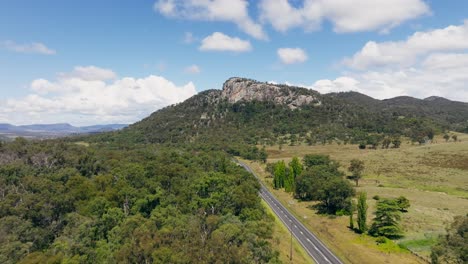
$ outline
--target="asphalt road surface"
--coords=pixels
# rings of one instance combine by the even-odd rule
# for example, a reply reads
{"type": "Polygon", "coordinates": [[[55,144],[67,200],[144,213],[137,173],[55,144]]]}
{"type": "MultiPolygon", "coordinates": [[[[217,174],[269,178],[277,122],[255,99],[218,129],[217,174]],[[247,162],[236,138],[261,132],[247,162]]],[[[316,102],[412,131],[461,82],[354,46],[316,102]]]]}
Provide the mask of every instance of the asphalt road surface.
{"type": "MultiPolygon", "coordinates": [[[[261,197],[270,207],[285,225],[289,229],[305,250],[314,260],[318,264],[342,264],[338,257],[331,252],[324,244],[301,223],[298,219],[289,212],[287,208],[282,205],[269,191],[259,179],[261,184],[260,195],[261,197]]],[[[258,178],[258,176],[245,164],[239,161],[238,162],[241,166],[258,178]]]]}

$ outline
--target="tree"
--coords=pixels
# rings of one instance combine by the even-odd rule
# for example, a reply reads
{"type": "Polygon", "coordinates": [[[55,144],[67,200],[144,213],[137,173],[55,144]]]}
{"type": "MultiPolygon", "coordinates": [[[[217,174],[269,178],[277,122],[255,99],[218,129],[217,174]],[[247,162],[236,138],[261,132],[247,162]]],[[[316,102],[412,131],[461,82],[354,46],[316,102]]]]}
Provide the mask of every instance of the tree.
{"type": "Polygon", "coordinates": [[[410,206],[410,204],[409,200],[405,197],[403,196],[399,196],[401,197],[396,198],[396,201],[399,207],[399,210],[402,212],[407,212],[407,210],[410,206]]]}
{"type": "Polygon", "coordinates": [[[264,145],[260,151],[259,150],[258,156],[259,160],[263,162],[264,163],[266,163],[268,156],[268,155],[265,149],[265,147],[264,145]]]}
{"type": "Polygon", "coordinates": [[[399,148],[401,144],[401,140],[400,137],[394,137],[392,140],[393,148],[399,148]]]}
{"type": "Polygon", "coordinates": [[[295,180],[297,176],[301,174],[303,169],[303,166],[300,161],[299,158],[296,157],[295,156],[289,164],[289,169],[287,175],[287,184],[285,184],[285,191],[290,192],[294,192],[295,186],[295,180]]]}
{"type": "Polygon", "coordinates": [[[290,167],[286,167],[285,169],[284,182],[284,186],[283,186],[286,192],[293,192],[294,190],[295,181],[294,177],[295,178],[292,172],[290,167]]]}
{"type": "Polygon", "coordinates": [[[283,188],[284,186],[285,179],[286,173],[286,167],[284,161],[280,161],[275,164],[274,175],[274,188],[276,189],[283,188]]]}
{"type": "Polygon", "coordinates": [[[317,206],[319,213],[336,214],[336,212],[341,210],[345,210],[349,207],[350,199],[355,193],[354,188],[345,180],[340,177],[334,177],[324,183],[322,188],[318,192],[317,200],[321,203],[317,206]]]}
{"type": "Polygon", "coordinates": [[[382,199],[377,202],[377,209],[375,213],[374,221],[370,229],[369,228],[369,233],[374,236],[384,236],[388,238],[398,238],[402,236],[402,231],[399,222],[401,218],[401,213],[397,201],[393,199],[382,199]]]}
{"type": "Polygon", "coordinates": [[[321,202],[316,207],[320,213],[333,214],[340,210],[348,210],[350,203],[350,199],[354,194],[355,192],[350,183],[342,178],[341,174],[325,166],[315,166],[303,172],[296,180],[296,184],[295,197],[302,200],[308,201],[312,200],[321,202]]]}
{"type": "Polygon", "coordinates": [[[468,263],[468,214],[464,216],[459,216],[455,217],[454,221],[448,229],[447,227],[447,233],[445,236],[441,236],[437,245],[432,248],[431,257],[432,263],[436,264],[443,263],[468,263]]]}
{"type": "Polygon", "coordinates": [[[294,157],[290,163],[289,162],[290,170],[291,172],[294,177],[294,179],[299,175],[301,174],[303,170],[303,166],[299,159],[300,158],[294,157]]]}
{"type": "Polygon", "coordinates": [[[309,168],[315,166],[323,165],[327,165],[331,163],[331,161],[330,157],[326,155],[308,154],[303,157],[303,161],[305,166],[309,168]]]}
{"type": "Polygon", "coordinates": [[[350,165],[348,169],[352,174],[352,175],[350,178],[355,181],[357,187],[359,182],[359,181],[362,176],[362,173],[364,169],[364,162],[360,160],[354,159],[352,161],[351,159],[350,165]]]}
{"type": "Polygon", "coordinates": [[[356,205],[354,201],[352,199],[349,206],[349,228],[354,230],[354,212],[356,208],[356,205]]]}
{"type": "Polygon", "coordinates": [[[290,146],[295,146],[297,142],[297,136],[294,134],[292,134],[289,139],[290,139],[290,146]]]}
{"type": "Polygon", "coordinates": [[[432,141],[434,139],[435,133],[433,129],[431,127],[427,133],[427,135],[428,139],[432,141]]]}
{"type": "Polygon", "coordinates": [[[360,233],[365,233],[367,230],[367,222],[366,224],[367,216],[367,208],[368,210],[367,201],[367,196],[365,192],[360,192],[358,197],[357,212],[357,219],[358,229],[360,233]]]}
{"type": "Polygon", "coordinates": [[[447,134],[444,134],[443,138],[444,138],[447,143],[448,141],[450,138],[451,137],[447,134]]]}
{"type": "Polygon", "coordinates": [[[283,146],[285,142],[283,138],[281,137],[279,140],[278,146],[280,151],[283,149],[283,146]]]}
{"type": "Polygon", "coordinates": [[[388,149],[391,143],[392,142],[390,138],[387,137],[386,136],[382,142],[382,148],[387,149],[388,149]]]}
{"type": "Polygon", "coordinates": [[[367,144],[372,146],[369,148],[373,149],[377,149],[378,144],[379,146],[380,141],[380,137],[377,135],[369,135],[367,138],[367,144]]]}

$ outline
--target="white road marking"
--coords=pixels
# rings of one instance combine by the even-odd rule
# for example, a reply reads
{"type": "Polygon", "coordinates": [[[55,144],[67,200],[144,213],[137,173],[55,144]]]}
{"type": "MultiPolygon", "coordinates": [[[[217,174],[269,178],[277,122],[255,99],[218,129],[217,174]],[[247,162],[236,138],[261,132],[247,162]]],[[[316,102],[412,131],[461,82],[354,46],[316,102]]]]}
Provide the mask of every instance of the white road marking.
{"type": "MultiPolygon", "coordinates": [[[[273,209],[273,205],[275,205],[279,210],[272,210],[277,213],[278,217],[279,215],[278,211],[281,211],[290,222],[293,222],[288,216],[281,208],[285,208],[283,206],[277,203],[275,203],[276,200],[273,195],[272,196],[266,188],[262,183],[261,195],[266,201],[266,198],[271,201],[270,205],[273,209]]],[[[318,243],[323,246],[326,251],[333,255],[327,247],[323,245],[321,241],[317,240],[317,242],[313,242],[308,238],[306,236],[306,239],[323,258],[326,262],[331,263],[329,259],[320,251],[314,243],[318,243]]],[[[304,248],[317,263],[318,263],[317,259],[314,256],[307,248],[304,248]]],[[[258,178],[253,172],[251,169],[246,166],[243,166],[244,168],[258,178]]],[[[308,230],[306,230],[309,235],[315,238],[315,236],[308,230]]],[[[295,233],[294,235],[303,246],[305,246],[297,236],[295,233]]],[[[304,234],[299,228],[299,231],[303,236],[304,234]]],[[[293,225],[298,229],[298,228],[296,224],[293,225]]],[[[338,259],[336,260],[340,263],[341,263],[338,259]]]]}

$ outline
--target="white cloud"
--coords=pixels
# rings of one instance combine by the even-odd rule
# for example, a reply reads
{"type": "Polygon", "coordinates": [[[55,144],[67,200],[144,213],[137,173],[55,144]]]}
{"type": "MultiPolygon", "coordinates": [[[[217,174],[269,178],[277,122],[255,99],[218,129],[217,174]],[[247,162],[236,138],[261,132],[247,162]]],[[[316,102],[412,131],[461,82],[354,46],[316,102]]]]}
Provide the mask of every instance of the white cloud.
{"type": "Polygon", "coordinates": [[[425,98],[433,95],[440,96],[455,100],[468,102],[468,73],[468,25],[468,19],[462,25],[454,25],[422,32],[416,32],[403,41],[389,41],[381,43],[370,41],[350,58],[345,58],[342,64],[348,67],[347,71],[340,77],[334,80],[320,80],[308,87],[324,92],[330,92],[354,90],[377,98],[382,99],[405,95],[421,98],[425,98]]]}
{"type": "Polygon", "coordinates": [[[28,44],[20,44],[13,42],[15,41],[8,40],[7,41],[1,42],[0,43],[0,48],[1,48],[15,52],[22,53],[31,53],[47,55],[52,55],[56,54],[56,51],[47,47],[47,46],[42,43],[38,43],[36,42],[28,44]]]}
{"type": "Polygon", "coordinates": [[[468,54],[450,54],[434,54],[429,56],[417,65],[395,69],[379,69],[346,73],[345,75],[334,80],[320,80],[307,87],[319,91],[323,93],[345,91],[356,91],[379,99],[383,99],[406,95],[418,98],[424,98],[435,95],[445,97],[454,100],[468,102],[468,89],[466,85],[468,82],[468,54]]]}
{"type": "Polygon", "coordinates": [[[197,74],[201,72],[201,70],[199,66],[194,64],[195,65],[193,65],[186,67],[184,71],[187,73],[193,74],[197,74]]]}
{"type": "Polygon", "coordinates": [[[320,92],[321,93],[328,93],[344,91],[355,91],[359,90],[358,86],[360,82],[353,78],[347,77],[340,77],[334,80],[329,80],[327,79],[316,81],[313,85],[308,87],[320,92]]]}
{"type": "Polygon", "coordinates": [[[88,81],[100,80],[103,81],[117,78],[117,77],[116,73],[109,69],[100,68],[95,66],[76,66],[72,72],[70,73],[63,73],[59,75],[63,78],[76,78],[88,81]]]}
{"type": "Polygon", "coordinates": [[[364,47],[350,58],[346,58],[343,63],[348,66],[355,69],[364,69],[376,67],[399,67],[412,65],[416,63],[420,57],[435,52],[443,52],[462,51],[468,49],[468,20],[464,20],[464,24],[457,26],[452,25],[442,29],[436,29],[425,32],[416,32],[404,41],[391,41],[378,43],[373,41],[367,42],[364,47]]]}
{"type": "Polygon", "coordinates": [[[317,29],[320,25],[323,16],[321,7],[317,2],[305,1],[302,8],[296,8],[291,5],[288,0],[263,0],[259,3],[260,15],[260,20],[264,23],[269,23],[277,30],[283,32],[295,27],[302,27],[309,31],[310,30],[317,29]]]}
{"type": "Polygon", "coordinates": [[[38,93],[41,94],[46,94],[51,92],[55,92],[59,90],[61,88],[55,84],[50,82],[50,81],[43,79],[37,79],[33,81],[32,82],[30,86],[33,91],[38,93]]]}
{"type": "Polygon", "coordinates": [[[259,5],[261,22],[270,23],[276,30],[284,32],[291,28],[301,27],[307,30],[313,30],[319,28],[324,19],[329,21],[333,24],[335,32],[352,32],[378,30],[385,32],[398,25],[408,20],[430,13],[429,7],[421,0],[394,0],[390,1],[386,0],[310,0],[294,1],[302,3],[299,5],[293,5],[287,0],[261,0],[259,5]]]}
{"type": "Polygon", "coordinates": [[[231,22],[235,24],[244,32],[255,38],[264,40],[267,39],[267,35],[263,30],[261,25],[252,20],[248,13],[248,8],[249,2],[246,0],[157,0],[154,5],[154,10],[167,17],[187,19],[191,20],[210,21],[222,21],[231,22]]]}
{"type": "Polygon", "coordinates": [[[202,40],[201,45],[199,49],[203,51],[223,51],[242,52],[251,51],[252,47],[249,41],[245,40],[235,37],[231,37],[220,32],[214,32],[212,35],[208,36],[202,40]]]}
{"type": "Polygon", "coordinates": [[[303,49],[297,48],[281,48],[277,50],[277,53],[282,63],[287,64],[292,64],[305,62],[308,58],[308,57],[306,53],[303,49]]]}
{"type": "Polygon", "coordinates": [[[468,65],[468,53],[436,53],[428,56],[422,63],[425,68],[433,70],[441,69],[462,68],[468,65]]]}
{"type": "MultiPolygon", "coordinates": [[[[5,121],[17,124],[69,122],[78,125],[84,125],[102,123],[132,123],[165,106],[183,101],[196,93],[195,87],[192,82],[179,86],[161,76],[152,75],[142,78],[125,77],[111,81],[97,78],[90,78],[86,75],[81,76],[74,76],[76,68],[73,72],[66,74],[59,74],[56,80],[51,81],[43,79],[34,80],[31,84],[32,93],[22,98],[11,98],[2,103],[0,107],[0,115],[5,121]]],[[[103,73],[108,70],[92,66],[81,68],[99,70],[103,73]]]]}

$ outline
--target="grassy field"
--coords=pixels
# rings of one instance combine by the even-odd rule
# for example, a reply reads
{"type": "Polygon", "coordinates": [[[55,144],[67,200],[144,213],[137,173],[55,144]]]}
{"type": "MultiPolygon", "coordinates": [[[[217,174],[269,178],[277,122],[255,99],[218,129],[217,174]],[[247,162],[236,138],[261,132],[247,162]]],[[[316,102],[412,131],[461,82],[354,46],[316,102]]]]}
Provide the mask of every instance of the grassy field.
{"type": "MultiPolygon", "coordinates": [[[[351,159],[360,159],[364,161],[366,169],[357,191],[364,191],[368,193],[369,214],[367,221],[371,222],[375,208],[375,201],[371,198],[376,195],[383,197],[392,197],[405,196],[412,202],[408,213],[403,214],[402,225],[405,231],[405,237],[398,241],[377,245],[374,238],[356,234],[347,228],[348,217],[338,217],[332,218],[315,214],[313,210],[307,208],[312,204],[307,202],[296,202],[291,208],[296,215],[300,217],[307,226],[316,233],[345,260],[352,263],[419,263],[424,261],[402,248],[407,248],[413,252],[427,259],[430,253],[430,248],[435,242],[437,237],[444,232],[446,226],[452,221],[454,216],[468,214],[468,134],[458,134],[458,138],[462,142],[446,142],[441,138],[436,138],[434,143],[421,146],[405,143],[398,149],[359,150],[356,145],[340,145],[336,144],[313,146],[300,145],[296,146],[283,146],[281,151],[278,146],[266,147],[269,157],[268,162],[273,162],[279,160],[289,161],[294,156],[302,157],[306,154],[325,154],[340,162],[342,171],[346,171],[351,159]]],[[[250,163],[252,167],[270,187],[272,181],[264,171],[264,165],[257,163],[250,163]]],[[[292,200],[292,196],[281,191],[273,190],[276,196],[286,205],[292,200]]]]}
{"type": "Polygon", "coordinates": [[[290,248],[291,246],[290,233],[288,229],[274,213],[264,201],[262,201],[262,205],[265,207],[268,212],[275,220],[275,224],[273,228],[273,238],[271,242],[274,249],[280,253],[279,257],[282,263],[289,263],[302,264],[315,263],[308,255],[304,250],[297,240],[293,236],[293,247],[292,262],[290,259],[290,248]]]}

